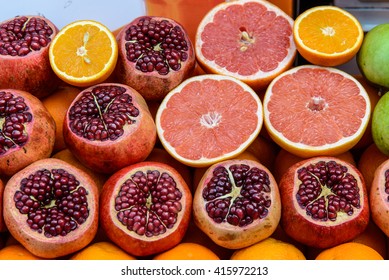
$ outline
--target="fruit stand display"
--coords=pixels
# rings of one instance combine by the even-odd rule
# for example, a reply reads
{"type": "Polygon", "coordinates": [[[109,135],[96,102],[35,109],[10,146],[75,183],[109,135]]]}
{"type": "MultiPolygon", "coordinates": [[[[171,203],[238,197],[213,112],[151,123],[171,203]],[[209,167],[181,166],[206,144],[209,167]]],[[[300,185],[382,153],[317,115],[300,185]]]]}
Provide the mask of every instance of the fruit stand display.
{"type": "Polygon", "coordinates": [[[342,8],[328,5],[313,7],[294,17],[270,2],[263,0],[239,0],[219,3],[202,17],[193,38],[179,21],[160,15],[133,17],[120,28],[110,31],[105,22],[78,18],[61,28],[44,16],[23,15],[4,20],[0,25],[0,104],[0,259],[119,260],[296,260],[348,259],[387,260],[389,171],[386,83],[381,74],[385,67],[373,67],[386,58],[381,50],[377,59],[375,50],[385,48],[389,29],[382,25],[365,34],[357,18],[342,8]],[[355,59],[362,74],[353,76],[338,67],[355,59]],[[301,56],[307,63],[297,66],[296,57],[301,56]]]}

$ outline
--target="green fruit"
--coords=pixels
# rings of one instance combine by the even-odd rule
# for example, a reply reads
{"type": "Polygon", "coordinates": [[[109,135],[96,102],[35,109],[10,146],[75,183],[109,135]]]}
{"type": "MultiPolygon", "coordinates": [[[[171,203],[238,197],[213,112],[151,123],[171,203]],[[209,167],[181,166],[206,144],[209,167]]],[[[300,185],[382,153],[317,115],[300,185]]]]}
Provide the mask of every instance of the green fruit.
{"type": "Polygon", "coordinates": [[[359,69],[366,79],[375,84],[382,87],[389,88],[389,23],[383,23],[385,24],[380,24],[371,29],[365,36],[360,49],[358,53],[356,58],[359,69]]]}
{"type": "Polygon", "coordinates": [[[373,140],[379,150],[386,155],[389,155],[389,93],[385,93],[378,101],[373,111],[371,127],[373,140]]]}

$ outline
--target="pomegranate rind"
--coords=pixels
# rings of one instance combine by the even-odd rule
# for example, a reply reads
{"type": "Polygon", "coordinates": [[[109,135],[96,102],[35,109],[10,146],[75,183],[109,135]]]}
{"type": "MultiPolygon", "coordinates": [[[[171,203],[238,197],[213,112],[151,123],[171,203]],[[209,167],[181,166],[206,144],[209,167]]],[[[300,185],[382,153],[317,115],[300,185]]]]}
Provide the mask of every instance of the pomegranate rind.
{"type": "Polygon", "coordinates": [[[363,232],[366,228],[369,222],[370,214],[369,200],[364,179],[360,172],[354,165],[335,157],[320,156],[302,160],[294,164],[283,174],[279,183],[279,188],[281,196],[282,213],[281,218],[281,224],[286,233],[295,240],[305,245],[322,249],[332,247],[351,240],[363,232]],[[360,208],[353,207],[353,216],[349,216],[345,213],[337,212],[341,220],[323,222],[314,220],[306,214],[306,210],[299,205],[297,201],[296,196],[300,182],[298,178],[298,170],[302,167],[317,163],[322,161],[326,162],[333,161],[347,167],[347,172],[354,176],[360,191],[360,208]]]}
{"type": "Polygon", "coordinates": [[[23,169],[10,178],[5,187],[4,194],[4,219],[7,227],[12,236],[34,255],[44,258],[51,259],[61,257],[75,252],[87,246],[93,239],[97,232],[98,224],[99,203],[98,190],[97,186],[89,175],[83,171],[61,160],[52,158],[49,158],[36,161],[23,169]],[[63,169],[76,177],[79,182],[88,192],[87,198],[88,198],[89,215],[87,219],[83,224],[79,224],[77,229],[68,233],[66,236],[59,236],[47,238],[42,234],[40,234],[30,228],[26,221],[26,215],[20,213],[15,205],[14,196],[15,192],[19,190],[21,180],[34,173],[45,168],[49,170],[56,169],[63,169]]]}
{"type": "Polygon", "coordinates": [[[151,16],[147,16],[148,18],[152,18],[159,21],[163,20],[167,20],[175,26],[179,26],[184,32],[188,47],[188,56],[187,60],[183,62],[181,60],[181,67],[178,71],[174,71],[171,69],[167,75],[161,75],[155,72],[144,72],[140,71],[135,68],[135,63],[128,61],[127,57],[126,44],[129,42],[125,39],[127,30],[132,26],[137,24],[141,18],[146,16],[140,16],[124,26],[120,30],[116,37],[119,49],[116,67],[114,71],[114,75],[118,82],[129,85],[135,89],[148,101],[160,101],[165,97],[167,93],[177,86],[191,75],[195,69],[196,63],[194,47],[186,32],[184,27],[176,21],[170,18],[151,16]]]}
{"type": "MultiPolygon", "coordinates": [[[[46,47],[42,47],[39,51],[33,51],[25,56],[19,57],[21,56],[1,55],[0,58],[0,68],[2,72],[0,76],[0,82],[1,88],[11,88],[29,92],[38,98],[42,98],[51,94],[59,84],[59,80],[52,69],[49,60],[49,47],[53,39],[58,32],[58,29],[54,23],[45,17],[34,15],[24,15],[28,18],[38,18],[43,19],[52,29],[54,33],[50,36],[51,40],[46,47]]],[[[12,17],[0,23],[0,25],[7,22],[12,21],[12,17]]]]}
{"type": "MultiPolygon", "coordinates": [[[[163,146],[168,153],[180,162],[191,167],[207,167],[218,162],[236,157],[247,149],[257,138],[261,130],[263,123],[263,110],[262,103],[260,99],[253,89],[241,81],[235,78],[223,75],[213,74],[207,74],[193,77],[187,79],[174,89],[168,93],[161,103],[157,111],[155,119],[158,137],[163,146]],[[229,152],[223,153],[218,156],[212,157],[203,157],[196,159],[191,158],[181,155],[165,136],[165,130],[162,120],[165,110],[169,110],[169,100],[175,95],[183,91],[188,84],[205,81],[208,79],[218,81],[232,81],[242,88],[242,91],[249,93],[254,101],[257,105],[257,109],[255,113],[256,122],[256,126],[247,136],[246,140],[233,150],[229,152]]],[[[209,139],[200,139],[201,135],[194,135],[194,137],[199,137],[199,143],[203,144],[209,142],[209,139]]],[[[207,106],[209,112],[212,112],[212,103],[207,106]]],[[[234,128],[232,126],[229,135],[233,135],[234,128]]],[[[246,105],[242,103],[242,110],[246,105]]],[[[241,130],[245,128],[240,127],[237,129],[241,130]]],[[[197,144],[193,149],[198,149],[197,144]]],[[[209,100],[201,100],[205,103],[209,100]]],[[[182,106],[189,106],[189,103],[182,106]]],[[[187,137],[192,137],[189,133],[187,137]]],[[[186,118],[181,121],[186,121],[186,118]]],[[[220,135],[221,138],[224,135],[220,135]]],[[[178,120],[178,115],[176,119],[178,120]]]]}
{"type": "Polygon", "coordinates": [[[196,225],[200,229],[214,242],[220,246],[229,249],[240,249],[254,244],[272,235],[275,231],[281,219],[281,200],[278,186],[271,172],[262,164],[257,161],[245,159],[234,159],[223,161],[212,165],[206,170],[197,187],[193,199],[193,218],[196,225]],[[235,164],[246,164],[252,168],[256,167],[264,171],[268,174],[270,182],[270,192],[269,196],[271,201],[271,205],[268,209],[268,213],[266,217],[261,219],[257,219],[250,224],[243,227],[235,226],[225,222],[219,224],[214,222],[209,216],[205,208],[206,201],[202,195],[204,189],[212,178],[212,174],[215,169],[220,166],[228,167],[235,164]]]}
{"type": "Polygon", "coordinates": [[[24,145],[9,149],[6,153],[0,156],[0,175],[11,176],[30,164],[38,160],[50,157],[54,147],[56,127],[55,122],[53,118],[40,100],[35,96],[28,92],[14,89],[3,89],[2,91],[11,93],[16,96],[20,96],[24,98],[24,101],[29,108],[29,110],[32,115],[32,121],[25,124],[25,131],[28,135],[29,139],[24,145]]]}
{"type": "MultiPolygon", "coordinates": [[[[197,60],[202,69],[207,73],[220,74],[231,76],[236,78],[244,82],[257,91],[266,88],[271,81],[281,73],[292,67],[297,51],[292,33],[294,21],[291,17],[278,7],[270,2],[261,0],[243,0],[241,1],[227,1],[219,4],[209,11],[203,18],[198,27],[195,40],[195,49],[197,60]],[[213,60],[210,60],[205,57],[203,53],[203,46],[204,42],[201,37],[204,29],[207,25],[212,25],[216,14],[223,12],[223,16],[228,18],[230,16],[230,21],[232,22],[236,21],[236,14],[234,18],[224,11],[233,6],[243,6],[250,3],[261,5],[270,13],[274,13],[277,17],[281,17],[289,24],[290,30],[289,34],[280,34],[280,37],[285,36],[288,42],[288,47],[285,47],[286,54],[282,60],[278,62],[277,67],[270,71],[263,71],[259,70],[255,73],[250,75],[242,75],[237,72],[230,71],[223,65],[219,64],[213,60]]],[[[236,40],[237,44],[236,48],[239,48],[240,35],[233,32],[240,32],[240,30],[232,30],[227,38],[220,38],[223,40],[236,40]]],[[[260,58],[254,56],[250,58],[248,54],[246,63],[256,63],[260,58]]],[[[246,22],[249,18],[244,17],[240,19],[242,23],[241,24],[245,29],[246,22]]],[[[259,26],[258,29],[267,28],[263,26],[259,26]]],[[[255,42],[254,44],[261,44],[261,42],[255,42]]],[[[224,31],[223,36],[227,35],[224,31]]],[[[226,50],[231,52],[233,50],[226,50]]],[[[246,13],[249,14],[250,10],[246,13]]],[[[260,65],[262,62],[258,62],[260,65]]]]}
{"type": "MultiPolygon", "coordinates": [[[[336,68],[312,65],[301,65],[288,70],[276,77],[269,85],[267,89],[263,100],[264,114],[264,125],[269,135],[274,142],[284,149],[295,155],[304,158],[308,158],[318,156],[336,156],[346,152],[356,145],[362,137],[368,125],[371,114],[371,103],[368,94],[363,86],[357,79],[343,71],[336,68]],[[269,107],[273,93],[273,88],[276,87],[278,81],[287,76],[291,76],[298,75],[299,70],[325,71],[343,76],[344,78],[353,82],[359,88],[359,96],[364,100],[366,105],[364,109],[365,112],[363,116],[360,120],[360,124],[357,130],[349,136],[344,136],[335,142],[316,146],[301,142],[292,141],[283,134],[287,131],[279,131],[273,124],[271,120],[271,115],[274,114],[269,107]]],[[[306,80],[305,83],[310,84],[315,83],[315,74],[310,75],[314,80],[306,80]]],[[[282,120],[287,116],[279,116],[275,119],[282,120]]],[[[288,95],[287,89],[285,89],[285,95],[288,95]]],[[[297,100],[298,96],[296,92],[294,94],[297,100]]],[[[334,95],[335,97],[338,93],[334,91],[334,95]]],[[[317,137],[323,137],[318,134],[317,137]]],[[[343,120],[347,123],[347,119],[343,120]]],[[[279,109],[283,110],[285,107],[279,109]]],[[[314,127],[311,129],[318,129],[314,127]]]]}
{"type": "Polygon", "coordinates": [[[112,83],[101,83],[85,89],[73,100],[66,114],[63,125],[64,140],[68,148],[82,164],[95,171],[105,174],[112,174],[117,171],[126,166],[145,160],[152,150],[156,142],[157,136],[156,128],[154,120],[143,97],[134,89],[124,84],[112,83]],[[132,97],[132,102],[139,110],[139,115],[136,119],[136,123],[123,125],[124,134],[116,140],[96,141],[90,141],[75,134],[69,126],[69,113],[70,109],[83,95],[85,91],[90,91],[95,87],[103,87],[106,86],[116,86],[125,88],[127,93],[132,97]]]}
{"type": "Polygon", "coordinates": [[[375,171],[373,180],[371,186],[369,198],[372,219],[374,222],[382,231],[386,236],[389,236],[389,218],[388,214],[389,210],[388,195],[385,191],[386,184],[386,178],[385,174],[389,168],[389,160],[386,160],[380,164],[375,171]]]}
{"type": "Polygon", "coordinates": [[[192,195],[190,189],[181,175],[172,167],[164,163],[149,161],[144,161],[126,167],[113,174],[104,185],[100,197],[100,220],[101,226],[109,239],[128,253],[135,256],[148,256],[165,251],[180,243],[184,236],[188,227],[191,218],[192,204],[192,195]],[[128,230],[117,218],[118,211],[115,208],[115,199],[125,181],[129,179],[132,175],[138,171],[146,172],[149,170],[157,170],[161,172],[166,172],[176,181],[176,187],[182,192],[182,197],[180,201],[182,208],[177,217],[177,220],[172,228],[166,230],[166,232],[160,235],[151,237],[141,236],[134,232],[128,230]]]}
{"type": "Polygon", "coordinates": [[[2,180],[0,178],[0,232],[2,232],[6,231],[6,227],[5,222],[3,216],[3,202],[4,188],[4,184],[2,180]]]}

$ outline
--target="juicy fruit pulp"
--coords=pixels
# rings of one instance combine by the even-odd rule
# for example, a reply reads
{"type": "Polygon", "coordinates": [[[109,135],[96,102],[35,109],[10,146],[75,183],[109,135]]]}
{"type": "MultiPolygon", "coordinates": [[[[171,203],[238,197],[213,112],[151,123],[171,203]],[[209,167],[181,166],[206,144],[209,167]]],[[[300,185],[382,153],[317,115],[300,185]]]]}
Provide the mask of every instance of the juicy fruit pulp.
{"type": "Polygon", "coordinates": [[[132,87],[139,91],[146,100],[160,100],[172,89],[189,76],[193,70],[195,65],[194,50],[191,42],[182,26],[170,18],[143,16],[134,20],[122,29],[117,38],[119,46],[119,55],[116,73],[119,81],[132,87]]]}
{"type": "Polygon", "coordinates": [[[316,157],[304,160],[292,165],[282,177],[279,185],[281,194],[282,215],[281,222],[286,233],[296,240],[309,246],[324,248],[331,247],[350,240],[365,230],[369,220],[369,207],[365,184],[362,176],[355,166],[336,158],[328,157],[316,157]]]}
{"type": "Polygon", "coordinates": [[[193,208],[194,220],[198,227],[203,231],[217,244],[223,247],[234,249],[245,247],[253,244],[271,235],[275,230],[279,222],[281,213],[279,193],[277,184],[268,169],[258,162],[251,160],[241,160],[236,159],[219,162],[209,167],[203,176],[196,190],[194,197],[193,208]]]}
{"type": "Polygon", "coordinates": [[[97,230],[98,206],[98,190],[92,179],[84,172],[58,159],[44,159],[35,162],[17,173],[8,181],[5,189],[4,210],[4,217],[7,227],[12,235],[27,249],[35,255],[46,258],[53,258],[72,253],[88,244],[93,238],[97,230]]]}
{"type": "Polygon", "coordinates": [[[287,69],[292,65],[296,52],[292,34],[293,20],[279,8],[266,1],[254,0],[226,2],[216,6],[203,18],[198,28],[195,46],[196,56],[202,68],[208,73],[223,74],[237,78],[245,82],[255,90],[266,88],[268,84],[273,78],[287,69]]]}
{"type": "Polygon", "coordinates": [[[190,166],[205,167],[224,159],[231,158],[243,152],[254,140],[258,135],[261,128],[263,119],[262,112],[262,104],[256,93],[249,87],[235,78],[219,75],[202,75],[187,79],[166,96],[157,111],[156,122],[158,135],[166,150],[179,161],[190,166]]]}
{"type": "Polygon", "coordinates": [[[180,242],[188,226],[192,204],[192,197],[189,189],[181,175],[174,168],[162,163],[144,161],[124,168],[112,175],[104,185],[101,195],[101,201],[100,218],[102,227],[109,238],[129,253],[136,256],[145,256],[155,254],[171,248],[180,242]]]}
{"type": "Polygon", "coordinates": [[[291,153],[303,158],[324,155],[334,156],[347,151],[355,145],[361,138],[368,124],[370,118],[371,106],[369,97],[362,85],[350,75],[335,68],[305,65],[288,70],[274,79],[267,89],[264,99],[264,123],[271,138],[283,148],[291,153]]]}
{"type": "Polygon", "coordinates": [[[71,152],[84,164],[91,169],[102,173],[111,174],[120,169],[130,164],[144,160],[149,154],[153,148],[156,140],[156,130],[154,121],[142,96],[135,90],[125,85],[113,83],[103,83],[91,87],[84,90],[77,96],[68,109],[64,122],[64,140],[71,152]]]}

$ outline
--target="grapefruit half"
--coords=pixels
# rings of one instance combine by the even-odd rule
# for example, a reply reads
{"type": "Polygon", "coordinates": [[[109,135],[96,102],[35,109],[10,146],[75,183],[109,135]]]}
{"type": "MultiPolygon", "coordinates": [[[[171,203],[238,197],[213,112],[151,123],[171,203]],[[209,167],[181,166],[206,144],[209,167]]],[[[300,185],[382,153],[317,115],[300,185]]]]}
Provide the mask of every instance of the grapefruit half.
{"type": "Polygon", "coordinates": [[[197,59],[202,68],[208,73],[222,74],[231,76],[243,81],[256,90],[265,88],[273,78],[291,67],[297,52],[293,37],[293,19],[279,8],[267,1],[259,0],[241,0],[221,3],[208,12],[198,26],[195,42],[195,50],[197,59]]]}
{"type": "Polygon", "coordinates": [[[263,110],[262,103],[255,91],[246,84],[235,78],[228,76],[213,74],[195,76],[184,81],[177,87],[168,93],[159,106],[156,116],[157,132],[160,140],[166,151],[179,161],[189,166],[196,167],[205,167],[220,161],[232,158],[243,152],[258,136],[263,124],[263,110]]]}
{"type": "Polygon", "coordinates": [[[369,97],[363,86],[352,76],[336,68],[311,65],[303,65],[291,69],[281,74],[271,82],[265,94],[263,102],[264,110],[264,123],[270,136],[278,145],[291,153],[304,158],[322,155],[335,156],[345,152],[352,148],[362,137],[368,124],[371,113],[371,105],[369,97]]]}

